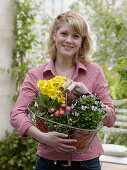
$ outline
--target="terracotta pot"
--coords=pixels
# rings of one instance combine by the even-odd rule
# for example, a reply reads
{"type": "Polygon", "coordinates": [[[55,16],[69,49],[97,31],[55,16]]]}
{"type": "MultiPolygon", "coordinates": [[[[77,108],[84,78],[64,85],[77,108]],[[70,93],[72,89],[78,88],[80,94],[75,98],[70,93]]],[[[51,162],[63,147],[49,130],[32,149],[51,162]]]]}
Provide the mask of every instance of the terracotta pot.
{"type": "Polygon", "coordinates": [[[51,130],[48,129],[46,125],[46,121],[43,119],[41,119],[36,116],[35,115],[36,126],[39,130],[45,133],[49,132],[51,130]]]}
{"type": "MultiPolygon", "coordinates": [[[[74,129],[73,129],[68,133],[69,137],[69,138],[74,139],[78,140],[77,141],[76,143],[72,143],[72,145],[74,145],[77,149],[77,151],[87,151],[87,148],[88,150],[90,144],[94,138],[97,133],[97,131],[96,130],[90,131],[82,130],[74,129]]],[[[46,122],[44,119],[41,119],[36,116],[35,115],[36,126],[39,130],[45,133],[49,132],[51,130],[47,127],[46,122]]]]}
{"type": "Polygon", "coordinates": [[[89,147],[90,144],[94,138],[97,133],[95,130],[91,131],[80,130],[74,129],[73,130],[69,132],[69,137],[72,139],[76,139],[77,141],[76,143],[72,143],[72,145],[73,145],[78,149],[76,150],[81,150],[86,151],[89,147]]]}

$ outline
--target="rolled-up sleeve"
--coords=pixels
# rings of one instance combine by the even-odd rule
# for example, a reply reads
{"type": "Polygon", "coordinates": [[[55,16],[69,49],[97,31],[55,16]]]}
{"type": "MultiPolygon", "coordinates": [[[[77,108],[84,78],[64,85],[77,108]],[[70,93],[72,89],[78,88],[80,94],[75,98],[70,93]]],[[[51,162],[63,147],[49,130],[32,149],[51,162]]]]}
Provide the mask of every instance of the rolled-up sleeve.
{"type": "Polygon", "coordinates": [[[112,102],[108,89],[108,84],[102,69],[100,68],[102,67],[98,67],[98,69],[96,77],[95,88],[95,92],[100,98],[103,102],[103,104],[109,107],[110,109],[110,113],[106,113],[108,114],[108,118],[104,123],[104,125],[108,127],[112,127],[114,125],[116,118],[115,113],[115,109],[112,102]]]}
{"type": "Polygon", "coordinates": [[[33,98],[33,97],[37,96],[37,94],[36,79],[34,75],[31,71],[29,71],[23,83],[22,89],[19,95],[18,99],[13,108],[10,114],[10,123],[14,128],[18,130],[21,135],[22,136],[26,136],[25,133],[28,128],[34,125],[31,119],[28,115],[28,106],[31,102],[33,98]]]}

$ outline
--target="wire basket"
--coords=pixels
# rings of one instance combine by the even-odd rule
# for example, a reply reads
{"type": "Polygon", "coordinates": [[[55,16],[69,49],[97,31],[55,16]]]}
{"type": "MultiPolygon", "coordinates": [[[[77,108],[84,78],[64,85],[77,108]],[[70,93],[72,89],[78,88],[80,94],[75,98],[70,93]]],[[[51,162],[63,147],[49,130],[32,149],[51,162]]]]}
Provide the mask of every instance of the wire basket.
{"type": "MultiPolygon", "coordinates": [[[[61,92],[59,92],[55,98],[51,101],[51,105],[47,110],[45,114],[41,114],[44,116],[39,116],[34,113],[30,108],[30,104],[28,107],[28,109],[31,114],[36,127],[41,131],[45,133],[52,131],[51,127],[55,128],[53,130],[54,132],[54,130],[61,133],[65,132],[64,133],[68,134],[68,138],[71,139],[75,139],[78,141],[75,143],[71,143],[78,149],[74,152],[81,153],[86,152],[88,149],[92,141],[98,132],[102,127],[102,119],[98,124],[98,125],[96,129],[83,129],[75,127],[73,127],[69,119],[69,114],[70,113],[66,112],[66,116],[67,120],[66,124],[62,122],[53,121],[54,119],[51,120],[49,117],[48,113],[50,113],[49,111],[53,106],[54,105],[55,107],[55,102],[60,93],[61,92]]],[[[66,101],[65,100],[65,104],[68,104],[68,93],[72,91],[75,87],[75,85],[71,82],[73,81],[68,81],[60,87],[60,91],[62,91],[64,92],[66,101]]],[[[38,108],[37,108],[38,110],[40,109],[38,108]]]]}
{"type": "Polygon", "coordinates": [[[60,132],[60,134],[63,130],[63,128],[66,129],[68,136],[69,139],[76,139],[77,141],[78,142],[74,143],[71,144],[77,148],[74,152],[78,153],[82,153],[87,152],[88,149],[92,141],[98,132],[102,127],[102,123],[100,121],[100,124],[97,129],[82,129],[74,127],[68,124],[68,122],[67,121],[67,125],[57,122],[53,121],[49,119],[48,118],[47,116],[43,116],[43,117],[37,115],[30,110],[30,107],[28,107],[28,109],[31,114],[31,115],[36,127],[41,131],[45,133],[52,131],[47,125],[48,123],[53,124],[54,124],[56,128],[55,127],[55,131],[60,132]]]}

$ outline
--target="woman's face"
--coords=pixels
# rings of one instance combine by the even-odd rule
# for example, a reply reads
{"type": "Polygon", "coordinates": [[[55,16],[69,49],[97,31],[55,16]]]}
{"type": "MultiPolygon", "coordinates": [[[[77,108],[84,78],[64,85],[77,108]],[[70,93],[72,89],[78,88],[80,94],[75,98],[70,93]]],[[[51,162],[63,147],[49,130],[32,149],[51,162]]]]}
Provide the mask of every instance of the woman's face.
{"type": "Polygon", "coordinates": [[[82,39],[81,35],[80,35],[71,28],[68,23],[63,23],[59,29],[53,34],[53,36],[56,46],[57,52],[57,56],[55,57],[61,57],[68,58],[68,57],[72,59],[79,49],[81,47],[82,39]]]}

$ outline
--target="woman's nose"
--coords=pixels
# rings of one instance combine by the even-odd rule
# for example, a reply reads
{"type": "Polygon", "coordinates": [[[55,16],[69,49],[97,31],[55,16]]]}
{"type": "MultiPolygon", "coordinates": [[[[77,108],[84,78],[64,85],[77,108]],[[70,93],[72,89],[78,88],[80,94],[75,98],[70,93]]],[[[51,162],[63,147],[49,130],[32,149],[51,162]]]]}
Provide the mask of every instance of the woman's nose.
{"type": "Polygon", "coordinates": [[[72,42],[72,38],[71,35],[68,35],[66,38],[66,42],[71,43],[72,42]]]}

